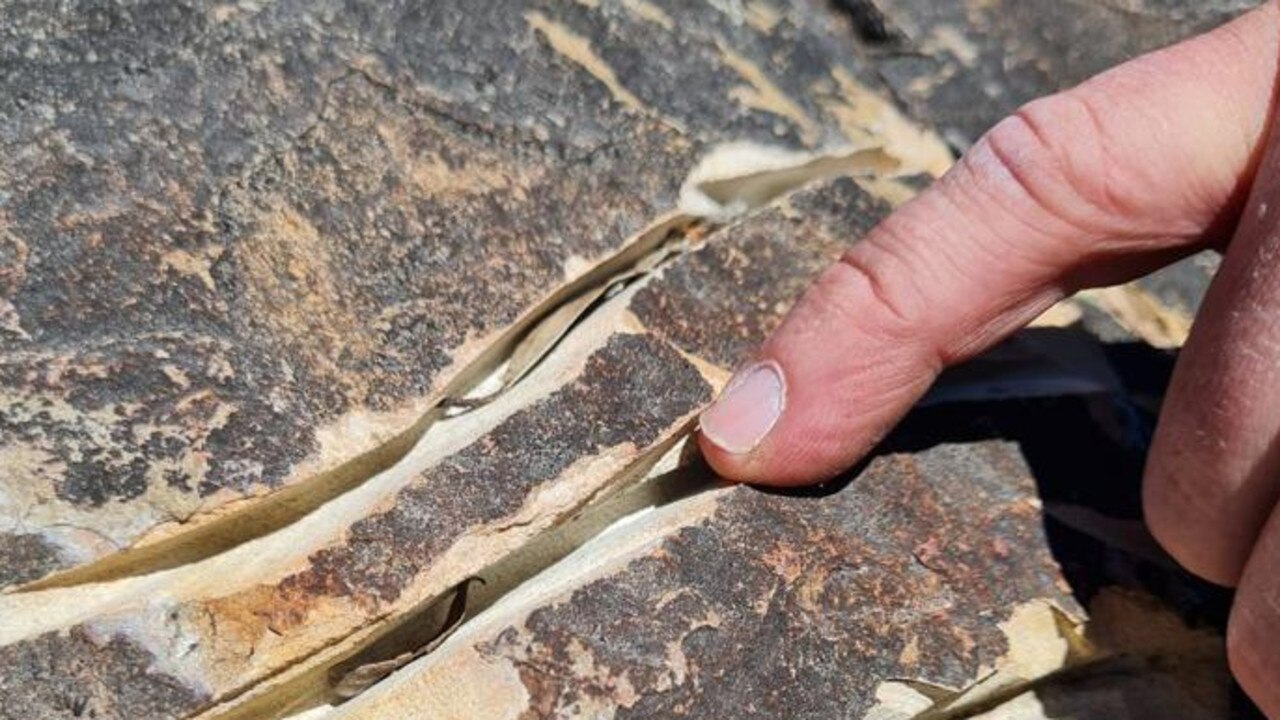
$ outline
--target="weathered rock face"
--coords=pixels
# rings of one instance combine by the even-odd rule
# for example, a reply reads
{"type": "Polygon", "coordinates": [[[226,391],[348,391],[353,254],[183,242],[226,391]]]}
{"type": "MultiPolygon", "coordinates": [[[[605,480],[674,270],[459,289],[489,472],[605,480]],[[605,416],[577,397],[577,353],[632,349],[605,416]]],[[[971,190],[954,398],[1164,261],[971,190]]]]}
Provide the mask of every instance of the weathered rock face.
{"type": "MultiPolygon", "coordinates": [[[[436,423],[407,457],[369,483],[283,530],[200,563],[108,585],[18,594],[0,601],[8,618],[21,618],[0,635],[0,675],[22,680],[13,687],[10,707],[37,714],[47,709],[46,688],[75,684],[81,661],[65,644],[87,636],[108,641],[103,652],[127,655],[129,665],[146,656],[148,673],[136,683],[183,691],[167,708],[177,716],[226,705],[250,716],[380,637],[399,617],[488,566],[614,487],[670,446],[749,349],[759,343],[812,275],[838,254],[848,233],[864,232],[888,207],[845,178],[797,194],[705,238],[705,243],[605,303],[523,382],[480,410],[436,423]],[[36,656],[44,669],[39,680],[18,673],[36,656]],[[187,649],[175,656],[174,637],[187,649]]],[[[92,708],[102,715],[132,716],[131,696],[107,688],[94,695],[92,708]]],[[[323,686],[303,700],[327,699],[323,686]]]]}
{"type": "MultiPolygon", "coordinates": [[[[382,4],[377,12],[311,3],[276,4],[259,10],[222,5],[113,5],[59,14],[3,8],[12,36],[0,49],[4,160],[0,160],[0,318],[3,322],[0,508],[0,585],[26,582],[118,552],[177,538],[216,518],[232,524],[253,500],[295,487],[278,505],[315,492],[332,494],[387,464],[410,445],[431,407],[481,374],[508,341],[549,305],[598,278],[599,267],[643,245],[636,235],[678,207],[676,193],[695,160],[719,142],[760,140],[798,150],[885,138],[913,171],[945,169],[946,150],[907,125],[888,103],[849,105],[860,67],[819,15],[798,7],[744,20],[700,4],[663,10],[648,4],[507,3],[479,11],[472,3],[382,4]]],[[[172,542],[131,564],[155,563],[180,543],[172,542]]]]}
{"type": "Polygon", "coordinates": [[[1192,626],[1221,619],[1223,594],[1172,569],[1140,527],[1137,496],[1140,456],[1112,421],[1133,411],[1127,402],[1098,398],[985,404],[978,415],[966,406],[942,406],[913,415],[864,469],[826,489],[797,495],[771,494],[743,487],[714,490],[628,519],[490,607],[440,648],[336,711],[335,718],[703,717],[876,718],[1233,717],[1220,635],[1192,626]]]}
{"type": "MultiPolygon", "coordinates": [[[[951,131],[965,83],[1004,87],[1010,97],[1074,78],[1070,41],[1036,36],[1045,17],[979,3],[943,9],[915,2],[858,3],[851,15],[821,2],[514,1],[486,3],[101,4],[55,11],[0,3],[0,377],[0,717],[274,717],[338,702],[364,670],[423,647],[415,627],[472,575],[491,580],[477,606],[508,589],[494,577],[562,528],[579,528],[639,478],[680,467],[696,479],[674,494],[697,494],[606,536],[504,600],[444,646],[338,711],[374,716],[545,717],[596,711],[627,716],[909,717],[988,705],[1075,661],[1103,659],[1080,633],[1079,574],[1058,569],[1028,468],[1008,443],[902,447],[838,492],[793,499],[741,489],[696,493],[713,482],[679,446],[700,411],[816,272],[951,159],[930,120],[951,131]],[[904,97],[900,63],[911,55],[943,66],[930,94],[904,97]],[[1022,41],[1040,69],[1034,83],[993,59],[1022,41]],[[1028,656],[1027,638],[1056,650],[1028,656]]],[[[1114,59],[1225,16],[1204,10],[1176,20],[1141,20],[1114,59]]],[[[1091,4],[1067,38],[1111,25],[1114,11],[1091,4]]]]}
{"type": "Polygon", "coordinates": [[[1009,651],[1010,638],[999,627],[1021,608],[1075,608],[1048,550],[1029,472],[1009,445],[990,443],[970,446],[940,446],[918,454],[881,457],[840,492],[816,497],[775,496],[740,487],[702,495],[637,519],[567,559],[562,582],[576,569],[583,576],[560,584],[535,581],[456,636],[439,653],[344,708],[343,717],[395,717],[423,707],[427,717],[780,717],[801,718],[864,717],[876,704],[877,689],[889,679],[965,688],[1009,651]]]}

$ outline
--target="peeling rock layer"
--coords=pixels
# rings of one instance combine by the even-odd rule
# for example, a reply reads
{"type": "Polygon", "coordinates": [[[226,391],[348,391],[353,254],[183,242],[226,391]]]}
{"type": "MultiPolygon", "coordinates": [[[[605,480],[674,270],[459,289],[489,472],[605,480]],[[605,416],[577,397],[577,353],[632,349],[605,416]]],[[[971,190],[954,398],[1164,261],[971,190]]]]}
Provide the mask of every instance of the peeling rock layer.
{"type": "Polygon", "coordinates": [[[1230,597],[1176,569],[1142,530],[1138,486],[1142,455],[1113,421],[1135,410],[1121,398],[1096,397],[942,406],[913,414],[866,466],[826,488],[793,495],[736,487],[709,492],[636,516],[600,536],[492,606],[441,647],[333,712],[336,719],[374,718],[416,713],[422,717],[545,718],[575,716],[667,718],[719,716],[889,719],[949,717],[1033,720],[1102,715],[1129,720],[1158,717],[1248,718],[1248,709],[1232,698],[1220,631],[1230,597]]]}

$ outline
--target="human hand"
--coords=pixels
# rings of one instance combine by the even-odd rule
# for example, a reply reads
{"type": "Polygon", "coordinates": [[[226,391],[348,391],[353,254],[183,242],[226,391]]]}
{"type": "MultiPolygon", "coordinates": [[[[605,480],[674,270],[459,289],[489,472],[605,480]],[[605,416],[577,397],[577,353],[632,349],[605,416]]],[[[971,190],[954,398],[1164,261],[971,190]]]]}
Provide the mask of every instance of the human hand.
{"type": "Polygon", "coordinates": [[[820,276],[761,350],[702,419],[700,445],[713,468],[731,479],[780,485],[804,484],[832,477],[870,449],[927,389],[943,367],[978,354],[1078,289],[1127,281],[1206,247],[1221,248],[1226,254],[1175,369],[1147,466],[1143,490],[1146,519],[1155,537],[1186,568],[1217,583],[1239,587],[1228,630],[1228,659],[1241,684],[1269,716],[1280,718],[1280,449],[1280,128],[1270,130],[1280,62],[1280,8],[1272,2],[1212,32],[1128,63],[1070,90],[1029,104],[991,130],[937,183],[884,221],[820,276]]]}

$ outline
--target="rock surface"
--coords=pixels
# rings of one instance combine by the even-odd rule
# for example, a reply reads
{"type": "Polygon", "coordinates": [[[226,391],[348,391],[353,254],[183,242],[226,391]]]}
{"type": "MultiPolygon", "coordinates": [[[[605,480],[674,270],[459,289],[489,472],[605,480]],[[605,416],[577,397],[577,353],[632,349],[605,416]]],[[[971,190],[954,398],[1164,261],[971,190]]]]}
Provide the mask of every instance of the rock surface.
{"type": "MultiPolygon", "coordinates": [[[[77,586],[1,597],[0,675],[14,682],[7,711],[30,715],[46,711],[53,690],[78,683],[82,655],[66,645],[83,637],[104,638],[113,663],[149,668],[135,683],[178,691],[168,709],[177,716],[227,705],[248,716],[278,710],[279,696],[302,692],[304,702],[329,699],[324,687],[297,689],[375,641],[412,609],[435,598],[617,486],[672,444],[727,378],[733,364],[763,338],[812,275],[838,255],[847,233],[864,231],[889,208],[847,178],[822,183],[707,236],[702,246],[675,258],[592,313],[529,378],[481,409],[435,423],[405,459],[363,486],[287,528],[202,562],[101,586],[77,586]],[[38,678],[23,673],[35,657],[42,670],[38,678]]],[[[116,687],[95,692],[91,706],[98,715],[134,716],[133,698],[116,687]]]]}
{"type": "Polygon", "coordinates": [[[936,408],[913,415],[864,469],[818,492],[787,495],[736,487],[709,492],[632,517],[494,604],[440,648],[334,712],[334,718],[375,718],[413,714],[431,718],[666,717],[927,718],[1248,717],[1231,699],[1220,635],[1210,628],[1225,612],[1224,594],[1175,570],[1141,528],[1137,495],[1141,454],[1106,427],[1132,409],[1124,399],[1014,401],[936,408]],[[1072,445],[1092,447],[1093,457],[1070,459],[1072,445]],[[1109,483],[1081,481],[1107,471],[1115,474],[1109,483]]]}
{"type": "Polygon", "coordinates": [[[752,21],[700,4],[662,9],[647,4],[503,3],[479,13],[469,3],[381,4],[376,13],[336,4],[286,3],[269,5],[115,4],[53,14],[3,5],[9,38],[0,42],[0,199],[0,398],[0,560],[0,587],[104,559],[97,576],[173,562],[175,548],[208,547],[251,512],[335,494],[391,463],[411,445],[432,408],[483,373],[508,342],[549,306],[600,278],[593,271],[637,246],[636,235],[679,208],[678,190],[695,161],[720,143],[752,141],[800,150],[885,139],[914,171],[944,169],[949,159],[941,144],[911,129],[889,104],[848,106],[860,70],[846,39],[824,28],[821,15],[795,8],[752,21]]]}
{"type": "MultiPolygon", "coordinates": [[[[995,407],[943,405],[925,444],[910,433],[844,488],[796,498],[720,489],[679,445],[699,412],[822,266],[950,162],[950,154],[1018,102],[1229,16],[1237,3],[1035,2],[554,0],[412,3],[96,3],[0,3],[0,393],[0,717],[269,717],[329,709],[344,676],[422,647],[436,609],[473,575],[489,579],[478,608],[533,577],[442,646],[334,713],[434,717],[549,717],[570,714],[907,718],[926,712],[966,713],[1009,698],[1008,718],[1057,707],[1113,707],[1117,692],[1205,707],[1204,718],[1226,717],[1219,636],[1187,627],[1218,622],[1214,595],[1175,571],[1106,494],[1069,498],[1070,554],[1044,520],[1045,472],[1018,434],[995,407]],[[581,534],[644,476],[684,498],[604,536],[550,571],[548,557],[506,568],[561,531],[581,534]],[[1112,617],[1167,619],[1169,644],[1094,638],[1112,617]],[[1108,678],[1092,671],[1126,652],[1154,660],[1108,678]],[[1076,685],[1045,678],[1065,665],[1089,668],[1076,685]],[[1158,670],[1190,657],[1187,674],[1158,670]]],[[[1176,345],[1208,274],[1173,271],[1142,288],[1084,299],[1070,319],[1124,338],[1176,345]]],[[[1160,392],[1149,380],[1108,396],[1130,410],[1077,425],[1109,442],[1086,477],[1133,471],[1143,437],[1129,425],[1160,392]]]]}
{"type": "Polygon", "coordinates": [[[633,718],[684,717],[859,718],[873,710],[882,684],[892,679],[955,688],[970,686],[1009,652],[1011,639],[1000,627],[1020,612],[1075,611],[1046,542],[1031,477],[1011,447],[997,442],[968,446],[939,446],[916,454],[880,457],[838,493],[813,497],[774,496],[741,486],[693,498],[638,518],[564,561],[557,582],[538,579],[474,622],[436,654],[343,708],[340,717],[393,717],[421,707],[426,717],[546,718],[575,716],[633,718]]]}

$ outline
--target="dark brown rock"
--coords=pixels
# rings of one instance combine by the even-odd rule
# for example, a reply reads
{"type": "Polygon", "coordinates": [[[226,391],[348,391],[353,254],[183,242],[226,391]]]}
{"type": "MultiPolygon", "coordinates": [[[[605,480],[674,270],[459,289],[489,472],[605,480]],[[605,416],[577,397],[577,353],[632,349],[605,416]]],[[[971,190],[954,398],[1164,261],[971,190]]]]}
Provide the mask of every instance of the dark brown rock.
{"type": "Polygon", "coordinates": [[[620,707],[618,717],[714,716],[820,718],[863,715],[873,704],[877,684],[888,678],[914,679],[948,687],[964,687],[1008,650],[1008,641],[996,625],[1006,614],[991,611],[1041,599],[1072,605],[1055,581],[1054,562],[1043,550],[1044,540],[1031,494],[1030,478],[1007,448],[982,446],[960,450],[944,447],[915,455],[878,460],[842,494],[820,500],[771,496],[743,489],[722,500],[711,519],[678,532],[617,575],[581,588],[568,602],[540,610],[478,649],[483,656],[514,663],[536,702],[553,693],[551,718],[586,696],[609,697],[611,681],[628,680],[640,700],[620,707]],[[671,653],[683,654],[683,678],[674,682],[671,653]],[[585,656],[596,676],[577,675],[585,656]]]}
{"type": "Polygon", "coordinates": [[[789,307],[816,275],[839,255],[847,240],[857,239],[890,211],[888,203],[867,193],[851,180],[839,180],[819,190],[797,193],[777,209],[761,213],[748,222],[725,228],[706,247],[665,270],[660,280],[641,289],[633,302],[633,311],[644,325],[685,352],[700,356],[722,367],[732,368],[746,359],[782,318],[782,309],[789,307]]]}
{"type": "Polygon", "coordinates": [[[427,717],[558,717],[577,713],[624,717],[914,718],[973,717],[989,720],[1044,720],[1073,713],[1142,720],[1172,706],[1197,719],[1251,717],[1245,707],[1233,705],[1221,633],[1230,596],[1178,570],[1142,530],[1140,515],[1141,448],[1127,432],[1135,409],[1121,396],[942,405],[913,413],[868,465],[827,488],[792,494],[767,493],[742,487],[709,491],[630,518],[500,600],[440,648],[337,711],[340,718],[386,717],[413,710],[427,717]]]}
{"type": "Polygon", "coordinates": [[[951,688],[970,687],[1010,652],[1009,623],[1017,608],[1037,606],[1078,613],[1048,547],[1030,473],[1011,444],[993,443],[936,447],[916,454],[881,457],[836,493],[788,497],[740,487],[694,498],[633,521],[563,562],[580,564],[582,580],[533,581],[430,657],[345,708],[344,717],[384,717],[418,705],[431,717],[452,717],[466,706],[492,718],[559,717],[576,713],[652,718],[677,717],[860,718],[877,705],[877,691],[891,680],[951,688]],[[442,690],[461,676],[476,673],[475,692],[442,690]]]}
{"type": "Polygon", "coordinates": [[[27,644],[0,649],[0,664],[6,671],[0,675],[0,693],[5,701],[0,713],[6,718],[33,717],[119,717],[119,708],[128,707],[140,717],[171,718],[184,717],[185,710],[206,700],[198,691],[184,685],[177,679],[150,669],[151,660],[147,651],[118,636],[104,642],[75,629],[68,633],[48,633],[27,644]]]}

